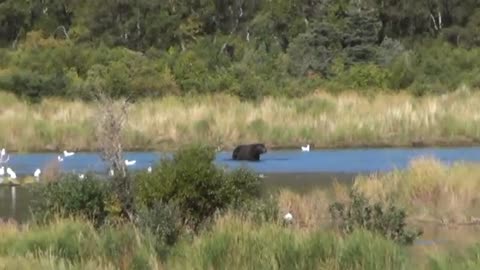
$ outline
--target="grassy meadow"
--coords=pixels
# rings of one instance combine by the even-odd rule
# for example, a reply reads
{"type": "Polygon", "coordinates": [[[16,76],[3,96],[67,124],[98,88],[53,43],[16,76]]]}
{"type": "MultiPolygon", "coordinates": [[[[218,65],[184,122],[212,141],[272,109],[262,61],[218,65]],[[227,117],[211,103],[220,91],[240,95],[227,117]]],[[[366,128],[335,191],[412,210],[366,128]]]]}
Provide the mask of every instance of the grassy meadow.
{"type": "MultiPolygon", "coordinates": [[[[287,148],[309,143],[317,148],[431,145],[450,146],[478,144],[480,137],[480,93],[463,88],[455,92],[437,96],[413,97],[405,93],[377,94],[373,96],[350,93],[344,93],[336,96],[322,92],[303,98],[293,99],[268,97],[259,102],[242,102],[237,98],[225,95],[138,100],[130,108],[128,125],[125,132],[124,148],[131,150],[170,150],[188,142],[199,141],[219,146],[227,150],[240,143],[261,141],[271,148],[287,148]]],[[[96,112],[94,105],[80,101],[68,101],[56,98],[48,98],[37,104],[29,104],[8,93],[0,92],[2,103],[0,110],[0,125],[9,128],[0,134],[0,144],[12,151],[41,151],[67,149],[90,151],[96,149],[96,140],[94,131],[96,112]]]]}

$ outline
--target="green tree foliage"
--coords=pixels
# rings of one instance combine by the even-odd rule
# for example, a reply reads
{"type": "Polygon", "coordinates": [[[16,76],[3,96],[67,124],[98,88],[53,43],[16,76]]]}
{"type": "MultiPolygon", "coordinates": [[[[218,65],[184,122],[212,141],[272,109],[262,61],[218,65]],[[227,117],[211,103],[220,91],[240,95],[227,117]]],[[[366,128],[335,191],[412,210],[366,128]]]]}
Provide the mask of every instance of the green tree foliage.
{"type": "Polygon", "coordinates": [[[110,212],[109,207],[110,196],[108,192],[109,184],[91,175],[87,175],[84,180],[80,180],[77,175],[66,175],[56,181],[38,185],[33,188],[34,200],[32,204],[32,212],[39,222],[49,221],[57,217],[81,217],[86,218],[96,225],[102,225],[105,221],[110,212]]]}
{"type": "MultiPolygon", "coordinates": [[[[302,95],[319,86],[337,85],[345,88],[345,77],[367,64],[375,74],[391,74],[372,84],[402,89],[428,89],[436,81],[442,81],[442,77],[426,69],[412,73],[402,66],[407,54],[425,64],[435,53],[429,54],[430,48],[442,47],[438,43],[447,43],[456,48],[465,48],[461,57],[475,56],[480,44],[480,3],[475,0],[369,0],[365,1],[339,0],[110,0],[105,1],[83,0],[47,0],[39,1],[17,0],[0,1],[0,88],[37,102],[44,96],[61,96],[87,99],[91,88],[100,83],[114,96],[130,95],[138,97],[223,92],[235,94],[244,99],[259,99],[266,95],[302,95]]],[[[467,76],[458,76],[465,80],[460,82],[476,86],[477,81],[467,76]]],[[[451,69],[464,73],[468,71],[456,61],[451,69]]],[[[437,66],[453,65],[442,58],[434,60],[437,66]]],[[[358,83],[352,87],[371,87],[372,83],[358,83]]],[[[457,79],[446,88],[459,87],[457,79]]]]}

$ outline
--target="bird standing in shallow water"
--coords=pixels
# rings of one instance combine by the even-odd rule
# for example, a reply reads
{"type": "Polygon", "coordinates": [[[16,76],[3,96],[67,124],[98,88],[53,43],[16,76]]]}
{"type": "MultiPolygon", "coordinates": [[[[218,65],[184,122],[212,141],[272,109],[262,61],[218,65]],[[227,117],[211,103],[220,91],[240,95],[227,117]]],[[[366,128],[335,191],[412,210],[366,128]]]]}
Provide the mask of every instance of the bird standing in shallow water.
{"type": "Polygon", "coordinates": [[[310,150],[310,144],[307,144],[307,146],[302,146],[301,148],[303,152],[309,152],[310,150]]]}
{"type": "Polygon", "coordinates": [[[69,152],[65,150],[64,149],[63,153],[65,157],[69,157],[74,155],[76,153],[72,152],[69,152]]]}
{"type": "Polygon", "coordinates": [[[128,166],[134,165],[136,162],[136,160],[128,161],[130,160],[125,160],[125,165],[128,166]]]}

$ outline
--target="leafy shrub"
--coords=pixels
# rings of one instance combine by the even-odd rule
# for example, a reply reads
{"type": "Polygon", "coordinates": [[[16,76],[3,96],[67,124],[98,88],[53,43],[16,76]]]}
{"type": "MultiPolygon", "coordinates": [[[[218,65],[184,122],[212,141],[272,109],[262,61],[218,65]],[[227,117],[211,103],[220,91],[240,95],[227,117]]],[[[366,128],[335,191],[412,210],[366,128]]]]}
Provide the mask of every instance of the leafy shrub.
{"type": "Polygon", "coordinates": [[[351,201],[349,205],[337,202],[329,206],[330,213],[334,221],[339,228],[346,233],[350,233],[358,229],[364,229],[379,233],[392,240],[402,244],[412,244],[414,240],[422,234],[422,231],[407,229],[405,220],[406,214],[404,210],[391,205],[386,207],[380,203],[369,204],[368,199],[361,194],[353,190],[350,194],[351,201]]]}
{"type": "Polygon", "coordinates": [[[150,208],[143,208],[138,213],[138,220],[137,224],[148,234],[151,234],[155,241],[155,247],[159,255],[165,255],[168,247],[176,243],[181,231],[181,222],[177,207],[171,204],[165,204],[161,202],[157,202],[150,208]]]}
{"type": "Polygon", "coordinates": [[[40,101],[42,97],[61,95],[67,83],[66,78],[62,72],[46,75],[40,74],[36,72],[22,70],[3,75],[0,79],[0,88],[7,89],[11,89],[17,96],[22,97],[34,102],[40,101]]]}
{"type": "Polygon", "coordinates": [[[239,205],[244,201],[258,196],[260,192],[260,180],[255,174],[244,169],[237,170],[228,173],[214,164],[215,152],[213,148],[197,144],[184,146],[170,159],[165,159],[150,173],[141,173],[137,175],[136,184],[136,196],[140,205],[151,209],[159,202],[177,205],[181,213],[181,219],[183,223],[190,226],[195,230],[203,223],[213,216],[216,211],[223,210],[233,205],[239,205]]]}
{"type": "Polygon", "coordinates": [[[415,79],[415,72],[413,67],[414,65],[415,57],[411,52],[406,52],[393,61],[389,68],[391,74],[390,81],[390,87],[394,89],[405,89],[413,83],[415,79]]]}
{"type": "Polygon", "coordinates": [[[106,201],[107,202],[109,198],[109,184],[88,174],[82,181],[75,175],[67,175],[56,181],[35,185],[32,190],[34,199],[32,203],[32,209],[35,217],[42,221],[47,221],[57,216],[64,217],[81,216],[91,221],[96,225],[103,224],[108,214],[106,201]]]}
{"type": "Polygon", "coordinates": [[[240,207],[239,206],[236,210],[239,215],[244,217],[258,224],[265,223],[274,223],[278,221],[280,211],[278,202],[277,198],[274,194],[270,194],[257,199],[245,201],[240,207]]]}
{"type": "Polygon", "coordinates": [[[350,87],[354,89],[366,89],[371,88],[384,89],[388,87],[389,79],[390,76],[387,70],[383,69],[377,65],[371,64],[357,64],[348,69],[347,71],[341,74],[338,78],[344,85],[350,87]]]}
{"type": "Polygon", "coordinates": [[[225,183],[223,190],[229,198],[230,206],[235,207],[239,207],[246,201],[253,198],[259,198],[261,195],[261,183],[259,180],[258,176],[249,170],[244,168],[241,168],[234,170],[229,173],[225,174],[223,182],[225,183]]]}

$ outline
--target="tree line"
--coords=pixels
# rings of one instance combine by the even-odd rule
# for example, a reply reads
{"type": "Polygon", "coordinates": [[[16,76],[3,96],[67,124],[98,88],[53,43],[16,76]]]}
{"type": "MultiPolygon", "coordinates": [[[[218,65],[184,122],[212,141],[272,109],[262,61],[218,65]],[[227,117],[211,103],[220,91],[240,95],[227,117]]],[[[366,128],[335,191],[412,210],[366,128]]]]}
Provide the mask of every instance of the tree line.
{"type": "Polygon", "coordinates": [[[247,98],[256,98],[265,95],[302,95],[319,86],[331,89],[410,89],[420,94],[430,91],[448,91],[464,82],[475,88],[478,80],[474,78],[475,63],[480,43],[480,3],[475,0],[179,0],[107,0],[103,1],[83,0],[5,0],[0,2],[0,84],[0,88],[34,99],[50,95],[85,98],[89,88],[103,86],[116,95],[159,96],[169,94],[228,92],[247,98]],[[455,72],[455,79],[444,75],[455,72]]]}

